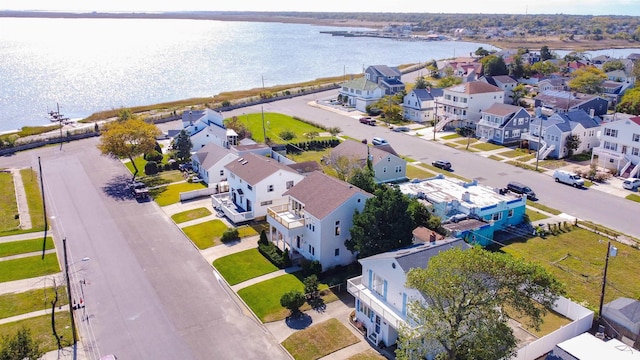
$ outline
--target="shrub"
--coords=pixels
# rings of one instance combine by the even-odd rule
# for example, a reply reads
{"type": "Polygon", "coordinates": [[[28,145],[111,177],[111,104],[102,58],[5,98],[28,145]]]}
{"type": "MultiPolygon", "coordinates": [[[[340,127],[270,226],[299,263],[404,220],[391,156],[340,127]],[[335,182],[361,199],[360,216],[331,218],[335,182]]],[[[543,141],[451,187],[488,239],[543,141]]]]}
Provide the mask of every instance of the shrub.
{"type": "Polygon", "coordinates": [[[160,162],[163,158],[163,155],[159,152],[154,150],[154,151],[144,155],[144,159],[148,161],[160,162]]]}
{"type": "Polygon", "coordinates": [[[295,133],[293,131],[289,130],[285,130],[281,132],[280,131],[279,137],[286,141],[287,141],[291,140],[296,137],[295,133]]]}
{"type": "Polygon", "coordinates": [[[322,271],[322,267],[319,261],[317,260],[310,261],[308,260],[304,260],[301,265],[303,273],[307,276],[315,275],[318,276],[322,271]]]}
{"type": "Polygon", "coordinates": [[[318,276],[314,275],[309,275],[311,276],[306,277],[303,282],[304,284],[304,290],[306,295],[313,299],[313,298],[317,297],[318,293],[319,283],[318,276]]]}
{"type": "Polygon", "coordinates": [[[226,100],[222,101],[221,105],[224,107],[229,107],[231,105],[230,101],[226,100]]]}
{"type": "Polygon", "coordinates": [[[306,300],[304,296],[300,291],[296,290],[292,290],[282,295],[280,299],[280,305],[290,310],[291,316],[295,316],[300,314],[300,307],[304,304],[306,300]]]}
{"type": "Polygon", "coordinates": [[[291,261],[289,257],[288,251],[284,252],[278,248],[272,243],[264,245],[264,244],[259,245],[258,249],[261,254],[277,267],[281,269],[291,266],[291,261]]]}
{"type": "Polygon", "coordinates": [[[157,173],[158,173],[158,166],[156,162],[154,161],[150,161],[146,163],[144,169],[145,174],[149,175],[153,175],[157,173]]]}
{"type": "Polygon", "coordinates": [[[239,240],[239,233],[237,229],[233,228],[234,229],[227,229],[223,234],[221,237],[221,242],[225,243],[233,241],[239,240]]]}
{"type": "Polygon", "coordinates": [[[259,240],[258,241],[258,245],[268,245],[269,243],[266,233],[267,232],[263,229],[260,234],[259,240]]]}

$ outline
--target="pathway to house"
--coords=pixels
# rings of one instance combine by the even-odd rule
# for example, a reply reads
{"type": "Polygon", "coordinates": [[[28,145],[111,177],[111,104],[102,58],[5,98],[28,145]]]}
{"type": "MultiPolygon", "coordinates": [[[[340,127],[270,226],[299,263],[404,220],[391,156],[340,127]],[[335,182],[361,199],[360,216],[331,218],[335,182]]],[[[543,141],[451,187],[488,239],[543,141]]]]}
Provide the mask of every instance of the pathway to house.
{"type": "Polygon", "coordinates": [[[11,169],[10,171],[13,177],[13,180],[16,198],[21,229],[32,229],[32,224],[27,200],[26,191],[25,193],[22,177],[19,169],[11,169]]]}

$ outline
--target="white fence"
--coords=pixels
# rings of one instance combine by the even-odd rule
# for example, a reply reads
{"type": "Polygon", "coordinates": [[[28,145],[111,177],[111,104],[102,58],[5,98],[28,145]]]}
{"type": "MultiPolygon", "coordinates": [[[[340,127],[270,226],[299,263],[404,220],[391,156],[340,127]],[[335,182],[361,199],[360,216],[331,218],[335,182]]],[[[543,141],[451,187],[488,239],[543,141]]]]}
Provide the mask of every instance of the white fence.
{"type": "Polygon", "coordinates": [[[535,360],[553,349],[555,345],[585,332],[592,327],[594,312],[561,296],[557,301],[554,307],[554,311],[574,321],[545,336],[537,340],[518,350],[514,359],[521,360],[535,360]]]}
{"type": "Polygon", "coordinates": [[[212,188],[208,188],[196,190],[185,192],[183,192],[179,194],[180,200],[181,202],[201,197],[209,196],[217,193],[217,191],[216,187],[210,187],[212,188]]]}

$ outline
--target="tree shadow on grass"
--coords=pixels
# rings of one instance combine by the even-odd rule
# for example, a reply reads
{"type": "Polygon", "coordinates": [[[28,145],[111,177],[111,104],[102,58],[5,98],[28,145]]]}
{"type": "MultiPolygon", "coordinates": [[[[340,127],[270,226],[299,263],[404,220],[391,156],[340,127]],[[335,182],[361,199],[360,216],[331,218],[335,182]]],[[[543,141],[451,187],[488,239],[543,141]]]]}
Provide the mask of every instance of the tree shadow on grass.
{"type": "Polygon", "coordinates": [[[299,330],[305,329],[311,325],[313,321],[311,316],[301,312],[301,313],[289,316],[285,320],[285,322],[289,328],[299,330]]]}

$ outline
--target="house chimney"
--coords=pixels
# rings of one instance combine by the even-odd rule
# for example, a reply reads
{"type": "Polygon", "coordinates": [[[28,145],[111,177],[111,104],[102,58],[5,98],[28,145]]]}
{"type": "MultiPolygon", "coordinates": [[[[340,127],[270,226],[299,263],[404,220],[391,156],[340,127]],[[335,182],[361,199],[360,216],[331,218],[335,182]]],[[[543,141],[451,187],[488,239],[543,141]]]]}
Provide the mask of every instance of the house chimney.
{"type": "Polygon", "coordinates": [[[595,110],[596,109],[592,108],[589,110],[589,114],[591,118],[594,118],[595,114],[595,110]]]}
{"type": "Polygon", "coordinates": [[[465,191],[462,195],[462,200],[468,202],[470,202],[470,193],[467,191],[465,191]]]}

